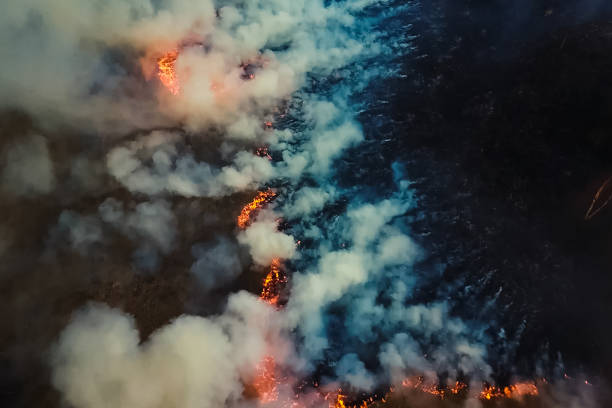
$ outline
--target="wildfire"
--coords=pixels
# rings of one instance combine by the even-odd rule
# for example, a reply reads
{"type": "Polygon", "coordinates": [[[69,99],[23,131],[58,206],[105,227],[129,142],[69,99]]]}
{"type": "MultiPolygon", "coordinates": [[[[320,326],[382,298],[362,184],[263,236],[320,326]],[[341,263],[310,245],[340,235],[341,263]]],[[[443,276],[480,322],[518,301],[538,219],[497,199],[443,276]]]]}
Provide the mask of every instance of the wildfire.
{"type": "MultiPolygon", "coordinates": [[[[367,400],[363,400],[359,405],[347,403],[346,399],[347,395],[342,393],[340,388],[337,393],[329,401],[329,408],[368,408],[368,402],[374,403],[377,401],[372,397],[368,398],[367,400]]],[[[330,396],[329,394],[324,396],[327,401],[330,396]]]]}
{"type": "MultiPolygon", "coordinates": [[[[273,356],[268,355],[259,362],[252,385],[261,404],[267,404],[279,400],[279,386],[282,382],[277,376],[277,364],[273,356]]],[[[486,401],[510,398],[516,399],[525,396],[535,396],[539,395],[538,387],[533,382],[522,382],[503,387],[485,384],[478,395],[479,399],[486,401]]],[[[455,396],[467,395],[468,384],[457,380],[453,386],[444,386],[432,383],[427,383],[423,377],[413,377],[402,380],[402,386],[443,399],[455,396]]],[[[278,307],[281,290],[287,279],[282,270],[281,258],[274,258],[271,263],[268,272],[263,280],[259,298],[268,304],[278,307]]],[[[179,55],[179,50],[173,50],[157,59],[157,74],[160,81],[171,94],[178,95],[180,91],[180,86],[176,71],[176,62],[179,55]]],[[[329,408],[366,408],[387,402],[388,397],[395,393],[395,389],[391,388],[384,396],[371,396],[366,400],[361,401],[358,405],[347,402],[347,395],[342,393],[340,388],[337,393],[326,394],[325,399],[329,401],[329,408]]],[[[277,194],[271,190],[261,191],[248,203],[243,207],[237,218],[237,226],[242,230],[249,225],[252,215],[259,210],[277,194]]],[[[594,208],[600,196],[612,181],[612,177],[605,181],[596,193],[592,203],[587,212],[584,219],[589,219],[594,216],[611,201],[612,197],[608,197],[599,207],[594,208]]],[[[245,63],[241,65],[244,71],[242,78],[247,81],[255,78],[255,72],[261,65],[253,63],[245,63]]],[[[267,147],[261,147],[256,150],[257,155],[272,160],[267,147]]],[[[268,130],[273,129],[273,121],[265,121],[262,126],[268,130]]],[[[222,84],[214,82],[211,86],[214,91],[222,88],[222,84]]],[[[295,406],[298,402],[292,401],[291,406],[295,406]]]]}
{"type": "Polygon", "coordinates": [[[250,218],[252,213],[260,208],[266,202],[276,195],[271,189],[264,191],[260,191],[254,199],[243,207],[240,214],[237,219],[237,224],[239,228],[244,229],[249,224],[250,218]]]}
{"type": "MultiPolygon", "coordinates": [[[[454,400],[458,398],[467,398],[469,385],[464,382],[457,380],[453,386],[444,386],[425,382],[425,377],[419,376],[408,378],[402,381],[402,387],[412,389],[418,392],[429,394],[442,400],[449,398],[454,400]]],[[[481,393],[477,394],[479,399],[483,401],[488,401],[506,399],[519,399],[525,396],[538,396],[539,392],[538,388],[534,382],[521,382],[501,388],[484,383],[481,393]]],[[[371,396],[367,399],[363,399],[360,403],[353,403],[347,402],[347,395],[340,389],[335,393],[326,394],[324,399],[329,401],[329,408],[357,408],[380,407],[385,405],[389,399],[398,392],[394,387],[390,387],[387,393],[382,396],[371,396]]]]}
{"type": "Polygon", "coordinates": [[[180,89],[178,80],[175,69],[175,64],[179,54],[177,50],[173,50],[161,57],[157,60],[158,72],[158,76],[161,82],[172,94],[177,95],[180,89]]]}
{"type": "Polygon", "coordinates": [[[286,282],[286,277],[280,270],[281,263],[279,258],[274,258],[271,263],[270,270],[263,281],[261,294],[260,295],[260,299],[272,305],[277,305],[279,299],[281,286],[286,282]]]}
{"type": "MultiPolygon", "coordinates": [[[[253,385],[257,393],[259,401],[262,404],[273,402],[278,400],[279,396],[278,386],[279,382],[276,375],[276,363],[273,356],[265,356],[256,368],[257,373],[253,385]]],[[[281,284],[286,282],[286,278],[281,272],[281,262],[279,258],[274,258],[271,263],[270,270],[262,283],[262,288],[260,296],[261,300],[272,305],[277,305],[280,293],[281,284]]],[[[250,221],[252,214],[263,206],[263,204],[275,196],[275,193],[269,189],[265,191],[260,191],[254,199],[243,207],[240,214],[237,218],[237,224],[240,229],[246,228],[250,221]]]]}
{"type": "MultiPolygon", "coordinates": [[[[517,398],[525,396],[537,396],[539,393],[536,384],[532,382],[522,382],[503,387],[503,388],[486,384],[484,385],[482,390],[479,395],[480,400],[490,400],[506,398],[517,398]]],[[[412,388],[416,390],[436,396],[442,399],[448,396],[461,394],[465,390],[466,392],[469,386],[465,383],[460,381],[456,381],[453,387],[444,387],[437,385],[428,384],[424,383],[423,377],[403,379],[402,386],[412,388]]]]}
{"type": "Polygon", "coordinates": [[[412,388],[421,392],[427,393],[436,396],[440,398],[444,398],[448,395],[456,395],[465,389],[467,389],[467,384],[462,382],[458,381],[451,387],[442,387],[436,384],[426,384],[423,377],[417,377],[415,378],[409,378],[402,381],[402,386],[408,388],[412,388]]]}

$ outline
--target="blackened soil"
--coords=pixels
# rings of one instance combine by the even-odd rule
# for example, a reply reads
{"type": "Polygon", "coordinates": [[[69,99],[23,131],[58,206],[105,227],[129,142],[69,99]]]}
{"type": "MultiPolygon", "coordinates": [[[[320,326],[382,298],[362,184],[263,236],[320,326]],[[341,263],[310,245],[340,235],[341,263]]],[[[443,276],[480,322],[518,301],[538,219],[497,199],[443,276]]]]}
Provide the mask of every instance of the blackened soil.
{"type": "MultiPolygon", "coordinates": [[[[415,184],[425,217],[413,226],[433,255],[431,261],[446,265],[442,279],[463,282],[454,292],[442,294],[458,300],[457,314],[491,321],[492,354],[499,353],[498,376],[514,374],[533,375],[539,367],[551,372],[562,360],[565,371],[612,378],[612,204],[588,221],[584,216],[598,188],[612,173],[612,23],[605,21],[605,7],[588,21],[573,21],[570,15],[546,7],[512,27],[503,20],[502,6],[463,1],[452,7],[433,7],[426,18],[415,27],[431,34],[416,39],[418,52],[405,62],[406,77],[394,84],[392,127],[395,140],[385,146],[387,159],[400,156],[415,184]],[[483,303],[496,298],[494,309],[483,308],[483,303]],[[515,340],[515,354],[506,346],[515,340]],[[505,339],[496,336],[503,327],[505,339]]],[[[600,204],[611,194],[604,190],[600,204]]]]}

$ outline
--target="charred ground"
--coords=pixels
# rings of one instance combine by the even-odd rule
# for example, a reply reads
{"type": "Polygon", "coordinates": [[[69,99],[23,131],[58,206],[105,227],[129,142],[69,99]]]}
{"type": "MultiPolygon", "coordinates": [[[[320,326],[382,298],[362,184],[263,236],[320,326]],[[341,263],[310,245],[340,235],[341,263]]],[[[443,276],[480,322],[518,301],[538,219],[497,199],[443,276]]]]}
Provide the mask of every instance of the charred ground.
{"type": "MultiPolygon", "coordinates": [[[[605,21],[570,24],[562,17],[544,29],[507,37],[508,24],[492,25],[491,20],[465,17],[463,25],[443,28],[440,33],[419,39],[421,55],[408,63],[406,80],[394,85],[393,112],[387,135],[402,135],[385,145],[385,157],[399,157],[406,162],[425,215],[413,225],[432,254],[429,263],[446,265],[440,279],[452,281],[465,276],[464,286],[444,295],[461,299],[458,314],[493,321],[491,334],[503,327],[507,339],[517,341],[516,355],[495,367],[502,382],[508,368],[525,375],[538,369],[555,370],[560,354],[569,372],[584,372],[611,378],[612,356],[609,346],[612,334],[608,321],[612,306],[612,282],[609,275],[612,213],[606,209],[587,222],[584,216],[598,188],[612,173],[610,162],[612,121],[612,25],[605,21]],[[491,298],[497,298],[497,310],[480,308],[491,298]]],[[[469,8],[456,7],[457,15],[469,8]]],[[[533,19],[544,22],[545,14],[533,19]]]]}

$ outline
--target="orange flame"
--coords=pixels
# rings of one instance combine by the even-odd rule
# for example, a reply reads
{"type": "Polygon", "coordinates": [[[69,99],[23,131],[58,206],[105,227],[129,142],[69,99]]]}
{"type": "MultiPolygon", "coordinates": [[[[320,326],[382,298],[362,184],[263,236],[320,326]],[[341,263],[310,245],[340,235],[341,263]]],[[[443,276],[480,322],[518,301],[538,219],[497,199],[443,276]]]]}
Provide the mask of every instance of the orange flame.
{"type": "MultiPolygon", "coordinates": [[[[278,387],[279,382],[276,377],[276,363],[273,356],[265,356],[256,368],[257,374],[253,384],[258,396],[260,403],[264,404],[277,401],[279,396],[278,387]]],[[[280,285],[286,281],[280,270],[281,263],[279,258],[273,258],[271,265],[270,270],[263,282],[260,297],[263,301],[273,305],[277,304],[280,292],[280,285]]],[[[243,207],[240,214],[237,219],[237,224],[239,228],[243,229],[247,227],[250,221],[252,213],[261,208],[265,202],[275,196],[275,193],[269,189],[265,191],[260,191],[254,199],[243,207]]]]}
{"type": "Polygon", "coordinates": [[[339,390],[338,395],[337,393],[335,401],[331,402],[330,403],[330,408],[347,408],[345,403],[345,399],[346,395],[345,395],[340,392],[342,390],[339,390]]]}
{"type": "Polygon", "coordinates": [[[260,191],[254,199],[249,203],[243,207],[240,214],[237,219],[237,224],[239,228],[244,229],[249,224],[250,218],[252,213],[262,207],[265,202],[275,196],[275,193],[271,190],[264,191],[260,191]]]}
{"type": "Polygon", "coordinates": [[[457,394],[464,388],[468,386],[457,381],[455,385],[449,388],[441,387],[437,384],[425,383],[424,377],[417,377],[415,378],[408,378],[403,380],[402,383],[403,387],[412,388],[421,392],[427,393],[438,397],[443,398],[448,394],[457,394]]]}
{"type": "Polygon", "coordinates": [[[277,305],[279,300],[281,287],[286,281],[286,277],[282,273],[280,267],[281,263],[279,258],[274,258],[271,263],[270,270],[264,279],[260,299],[272,305],[277,305]]]}
{"type": "MultiPolygon", "coordinates": [[[[329,408],[368,408],[368,403],[376,403],[375,398],[371,397],[367,400],[363,400],[359,405],[347,403],[346,400],[347,395],[342,393],[342,389],[339,389],[334,399],[329,401],[329,408]]],[[[325,395],[326,401],[330,395],[325,395]]],[[[385,402],[383,397],[382,402],[385,402]]]]}
{"type": "Polygon", "coordinates": [[[517,398],[525,396],[537,396],[539,393],[537,386],[533,383],[526,382],[524,383],[517,383],[503,388],[488,385],[484,387],[480,394],[480,398],[484,400],[488,400],[504,398],[517,398]]]}
{"type": "Polygon", "coordinates": [[[158,72],[158,76],[161,82],[173,95],[178,95],[180,88],[177,75],[175,69],[175,64],[179,54],[177,50],[173,50],[161,57],[157,60],[158,72]]]}
{"type": "Polygon", "coordinates": [[[456,381],[455,385],[452,387],[450,389],[451,394],[457,395],[458,394],[462,391],[466,389],[467,389],[467,384],[464,383],[459,381],[456,381]]]}

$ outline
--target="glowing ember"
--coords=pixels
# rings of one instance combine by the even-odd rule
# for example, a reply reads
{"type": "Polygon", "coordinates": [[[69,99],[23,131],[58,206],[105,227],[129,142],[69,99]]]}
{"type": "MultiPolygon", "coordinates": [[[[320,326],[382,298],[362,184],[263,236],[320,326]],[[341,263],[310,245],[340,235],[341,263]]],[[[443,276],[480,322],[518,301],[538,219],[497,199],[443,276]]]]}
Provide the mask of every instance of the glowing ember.
{"type": "MultiPolygon", "coordinates": [[[[534,383],[526,382],[524,383],[518,383],[502,388],[485,384],[479,395],[480,399],[485,400],[489,400],[507,398],[517,398],[529,395],[534,396],[538,396],[538,388],[534,383]]],[[[454,386],[450,387],[444,387],[437,385],[424,383],[423,377],[418,377],[414,378],[409,378],[402,381],[402,386],[414,389],[420,392],[427,393],[438,397],[442,399],[450,395],[457,395],[468,389],[468,385],[460,381],[456,381],[454,386]]]]}
{"type": "Polygon", "coordinates": [[[268,159],[268,160],[272,160],[272,157],[269,152],[267,147],[258,147],[256,151],[256,155],[260,157],[264,157],[268,159]]]}
{"type": "Polygon", "coordinates": [[[175,65],[178,55],[178,51],[174,50],[169,52],[157,60],[158,70],[158,76],[161,82],[172,94],[177,95],[180,89],[178,80],[175,69],[175,65]]]}
{"type": "Polygon", "coordinates": [[[275,196],[275,193],[271,190],[264,191],[260,191],[254,199],[249,203],[243,207],[240,214],[237,219],[237,224],[239,228],[244,229],[249,224],[250,218],[252,213],[257,210],[268,200],[275,196]]]}
{"type": "Polygon", "coordinates": [[[467,384],[466,384],[462,382],[456,381],[455,385],[452,387],[450,389],[451,394],[457,395],[458,394],[462,391],[467,389],[467,384]]]}
{"type": "Polygon", "coordinates": [[[286,281],[286,277],[282,273],[280,267],[281,266],[280,259],[274,258],[270,266],[270,270],[264,279],[260,298],[266,302],[277,306],[282,286],[286,281]]]}
{"type": "Polygon", "coordinates": [[[536,396],[539,394],[538,389],[536,385],[532,383],[518,383],[503,388],[492,386],[485,386],[483,390],[480,394],[480,398],[486,400],[498,399],[503,398],[516,398],[526,396],[536,396]]]}
{"type": "MultiPolygon", "coordinates": [[[[329,401],[329,408],[368,408],[368,403],[374,403],[377,401],[372,397],[368,398],[367,400],[363,400],[359,405],[355,404],[350,404],[346,402],[347,395],[343,394],[341,388],[336,395],[330,399],[330,395],[325,395],[325,399],[329,401]]],[[[385,402],[383,397],[382,402],[385,402]]],[[[331,394],[332,396],[335,394],[331,394]]]]}
{"type": "Polygon", "coordinates": [[[346,408],[345,400],[346,395],[341,394],[341,392],[339,391],[334,402],[330,402],[330,408],[346,408]]]}
{"type": "Polygon", "coordinates": [[[277,400],[279,395],[278,390],[276,377],[275,373],[276,369],[276,364],[274,358],[271,356],[267,356],[259,363],[256,369],[257,373],[253,386],[257,392],[260,403],[269,403],[277,400]]]}
{"type": "Polygon", "coordinates": [[[410,388],[442,398],[448,393],[457,394],[463,387],[459,384],[463,384],[458,382],[457,382],[455,386],[451,388],[447,388],[441,387],[436,384],[426,384],[423,377],[416,377],[403,380],[401,384],[405,387],[410,388]]]}

